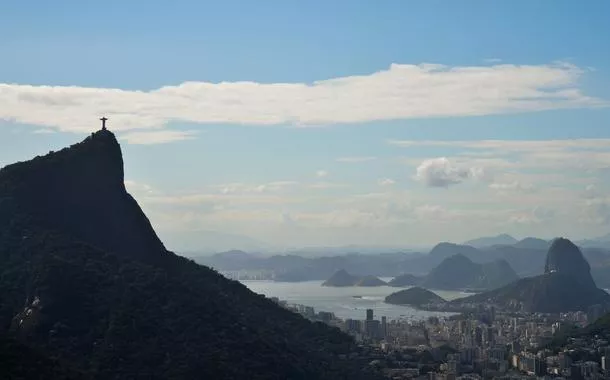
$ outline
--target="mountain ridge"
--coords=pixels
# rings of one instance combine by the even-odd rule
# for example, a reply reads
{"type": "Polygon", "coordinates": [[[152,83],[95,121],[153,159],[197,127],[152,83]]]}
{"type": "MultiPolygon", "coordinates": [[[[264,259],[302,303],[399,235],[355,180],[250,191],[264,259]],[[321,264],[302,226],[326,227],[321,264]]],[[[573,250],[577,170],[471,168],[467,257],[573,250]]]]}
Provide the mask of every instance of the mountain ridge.
{"type": "Polygon", "coordinates": [[[337,330],[319,323],[313,323],[207,268],[167,251],[155,233],[148,219],[124,187],[122,153],[114,135],[108,131],[99,131],[74,146],[29,161],[10,165],[0,171],[0,326],[0,332],[80,373],[94,379],[237,378],[267,379],[284,378],[305,379],[377,378],[376,374],[339,357],[358,349],[352,339],[337,330]]]}
{"type": "Polygon", "coordinates": [[[482,303],[495,304],[505,309],[519,311],[553,313],[571,311],[584,310],[593,305],[610,305],[610,295],[597,287],[591,276],[589,264],[578,247],[566,238],[557,238],[552,241],[546,256],[545,273],[537,276],[524,278],[500,288],[461,299],[452,301],[455,304],[482,303]]]}
{"type": "Polygon", "coordinates": [[[491,236],[481,237],[469,240],[464,242],[463,245],[467,245],[475,247],[475,248],[488,247],[496,245],[513,245],[519,241],[512,236],[504,233],[505,234],[500,234],[495,236],[491,236]]]}
{"type": "Polygon", "coordinates": [[[500,287],[518,279],[517,275],[511,267],[505,260],[501,259],[486,263],[481,264],[475,263],[463,254],[457,254],[446,258],[426,276],[421,283],[424,288],[433,289],[453,290],[466,289],[484,289],[488,290],[500,287]]]}

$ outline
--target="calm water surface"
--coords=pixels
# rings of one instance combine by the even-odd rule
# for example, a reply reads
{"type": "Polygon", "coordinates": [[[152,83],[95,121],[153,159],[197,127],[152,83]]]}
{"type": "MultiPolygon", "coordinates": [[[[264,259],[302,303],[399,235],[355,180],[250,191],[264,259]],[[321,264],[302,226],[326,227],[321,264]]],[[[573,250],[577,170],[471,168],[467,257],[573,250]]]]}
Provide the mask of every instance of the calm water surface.
{"type": "MultiPolygon", "coordinates": [[[[263,281],[240,281],[254,292],[270,297],[277,297],[290,303],[301,304],[314,307],[316,311],[330,311],[340,318],[365,319],[366,309],[374,309],[375,319],[385,315],[389,319],[424,319],[430,316],[448,316],[452,313],[432,312],[418,310],[411,307],[386,304],[383,301],[386,296],[402,289],[387,286],[375,287],[321,287],[322,281],[310,281],[294,283],[290,282],[278,282],[262,280],[263,281]]],[[[432,291],[447,300],[465,297],[471,294],[457,291],[432,291]]]]}

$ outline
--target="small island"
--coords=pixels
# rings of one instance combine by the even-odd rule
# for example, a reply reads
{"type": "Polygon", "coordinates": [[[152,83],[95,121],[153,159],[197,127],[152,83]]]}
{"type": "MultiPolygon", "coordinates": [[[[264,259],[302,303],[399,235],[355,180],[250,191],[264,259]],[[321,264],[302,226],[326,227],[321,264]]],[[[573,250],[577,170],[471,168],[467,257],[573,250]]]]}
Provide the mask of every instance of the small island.
{"type": "Polygon", "coordinates": [[[331,287],[350,287],[354,286],[363,287],[368,287],[385,286],[388,284],[377,277],[371,275],[365,276],[360,276],[352,275],[343,269],[341,269],[333,274],[330,278],[323,283],[322,286],[331,287]]]}
{"type": "Polygon", "coordinates": [[[414,287],[396,292],[389,295],[385,298],[385,303],[397,305],[404,305],[416,307],[421,307],[425,305],[438,305],[446,302],[443,298],[428,290],[420,287],[414,287]]]}

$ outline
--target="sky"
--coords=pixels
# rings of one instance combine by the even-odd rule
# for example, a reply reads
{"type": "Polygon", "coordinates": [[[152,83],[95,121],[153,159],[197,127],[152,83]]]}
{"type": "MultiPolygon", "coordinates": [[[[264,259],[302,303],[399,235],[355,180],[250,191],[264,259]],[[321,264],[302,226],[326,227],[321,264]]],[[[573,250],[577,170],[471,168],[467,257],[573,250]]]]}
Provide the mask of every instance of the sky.
{"type": "Polygon", "coordinates": [[[527,236],[589,238],[610,233],[610,30],[608,1],[529,0],[497,1],[290,1],[143,1],[27,1],[3,3],[0,19],[0,167],[73,144],[100,128],[99,117],[108,116],[108,127],[117,135],[124,155],[127,189],[134,195],[169,248],[179,250],[359,245],[374,246],[414,246],[507,233],[519,238],[527,236]]]}

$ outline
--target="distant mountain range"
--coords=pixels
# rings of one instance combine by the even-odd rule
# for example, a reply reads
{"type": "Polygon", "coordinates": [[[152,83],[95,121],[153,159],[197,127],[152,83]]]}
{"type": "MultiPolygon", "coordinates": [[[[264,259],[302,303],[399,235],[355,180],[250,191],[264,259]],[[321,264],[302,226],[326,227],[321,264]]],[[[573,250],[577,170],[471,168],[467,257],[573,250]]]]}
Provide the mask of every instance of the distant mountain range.
{"type": "Polygon", "coordinates": [[[610,248],[610,233],[607,234],[596,238],[590,239],[585,239],[577,241],[576,244],[581,247],[586,248],[610,248]]]}
{"type": "MultiPolygon", "coordinates": [[[[501,245],[510,245],[518,248],[533,249],[548,249],[552,241],[533,237],[527,237],[521,240],[517,240],[513,236],[506,234],[501,234],[496,236],[482,237],[466,241],[462,245],[468,245],[477,248],[484,248],[501,245]]],[[[610,233],[596,238],[584,239],[575,241],[576,245],[582,248],[605,248],[610,249],[610,233]]]]}
{"type": "Polygon", "coordinates": [[[506,260],[501,259],[485,263],[475,263],[463,254],[459,253],[444,259],[440,264],[435,267],[425,276],[415,276],[411,274],[404,274],[396,277],[389,282],[388,285],[398,287],[403,287],[417,285],[428,289],[449,290],[464,290],[477,291],[494,289],[510,283],[518,279],[518,276],[506,260]]]}
{"type": "MultiPolygon", "coordinates": [[[[420,278],[424,277],[434,268],[447,258],[460,253],[474,263],[483,264],[501,260],[505,260],[519,277],[535,276],[544,273],[545,262],[548,249],[553,242],[537,238],[525,238],[511,245],[496,245],[478,248],[467,245],[444,242],[438,244],[427,253],[407,252],[392,252],[377,254],[349,254],[314,257],[308,257],[297,255],[276,255],[268,257],[244,252],[229,251],[210,256],[194,258],[199,262],[221,271],[262,270],[275,273],[275,281],[292,281],[325,280],[338,270],[344,269],[350,273],[368,274],[378,277],[396,277],[407,274],[420,278]]],[[[582,253],[592,267],[591,273],[598,286],[610,289],[610,251],[605,248],[582,248],[582,253]]],[[[404,286],[409,282],[420,284],[412,279],[405,278],[406,284],[396,286],[404,286]]]]}
{"type": "Polygon", "coordinates": [[[519,278],[514,271],[506,261],[502,259],[483,264],[475,263],[462,254],[457,254],[447,258],[431,271],[423,280],[421,284],[424,287],[429,289],[452,290],[488,290],[497,288],[513,282],[519,278]]]}
{"type": "Polygon", "coordinates": [[[597,287],[591,275],[590,265],[585,258],[579,248],[567,239],[559,238],[553,241],[546,256],[544,274],[519,280],[500,288],[451,302],[458,304],[481,303],[498,305],[505,309],[520,311],[554,313],[566,311],[584,310],[593,305],[610,305],[610,295],[597,287]]]}
{"type": "Polygon", "coordinates": [[[231,250],[241,250],[251,252],[265,252],[276,249],[272,245],[250,237],[242,235],[209,230],[188,230],[179,232],[175,231],[169,232],[161,231],[160,235],[168,247],[179,252],[183,255],[188,257],[203,256],[231,250]]]}

